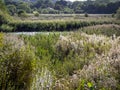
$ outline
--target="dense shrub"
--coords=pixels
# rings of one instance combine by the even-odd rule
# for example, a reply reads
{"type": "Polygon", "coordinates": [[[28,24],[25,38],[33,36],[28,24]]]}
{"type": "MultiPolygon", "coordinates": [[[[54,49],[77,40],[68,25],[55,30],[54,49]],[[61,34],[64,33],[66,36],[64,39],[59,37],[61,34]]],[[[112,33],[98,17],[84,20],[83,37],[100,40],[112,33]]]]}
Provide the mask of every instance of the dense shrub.
{"type": "Polygon", "coordinates": [[[39,12],[35,11],[33,12],[34,16],[39,17],[39,12]]]}
{"type": "Polygon", "coordinates": [[[1,31],[5,32],[9,32],[13,31],[13,27],[6,24],[2,24],[0,28],[1,31]]]}
{"type": "MultiPolygon", "coordinates": [[[[2,42],[0,42],[0,45],[1,43],[2,47],[0,47],[0,89],[3,90],[30,90],[32,80],[33,76],[33,73],[32,75],[34,68],[35,58],[33,53],[30,49],[30,48],[25,46],[22,40],[21,40],[15,36],[4,36],[6,35],[2,36],[2,42]]],[[[0,35],[1,37],[1,33],[0,35]]]]}
{"type": "Polygon", "coordinates": [[[27,15],[25,11],[23,10],[19,10],[18,12],[18,16],[21,17],[25,18],[26,16],[27,18],[27,15]]]}
{"type": "Polygon", "coordinates": [[[84,16],[87,17],[89,16],[86,12],[84,16]]]}
{"type": "Polygon", "coordinates": [[[8,13],[8,12],[0,9],[0,27],[2,24],[6,24],[11,20],[13,19],[11,17],[8,13]]]}
{"type": "Polygon", "coordinates": [[[110,24],[113,22],[107,21],[75,21],[77,20],[73,21],[63,21],[65,20],[60,21],[54,20],[56,21],[35,21],[37,22],[28,21],[20,22],[22,21],[14,22],[9,23],[9,25],[14,27],[14,31],[17,31],[15,32],[20,31],[18,32],[23,31],[29,32],[34,31],[72,31],[86,26],[90,26],[100,24],[110,24]]]}
{"type": "Polygon", "coordinates": [[[7,21],[6,17],[5,17],[3,12],[1,10],[0,13],[0,25],[4,23],[7,23],[7,21]]]}

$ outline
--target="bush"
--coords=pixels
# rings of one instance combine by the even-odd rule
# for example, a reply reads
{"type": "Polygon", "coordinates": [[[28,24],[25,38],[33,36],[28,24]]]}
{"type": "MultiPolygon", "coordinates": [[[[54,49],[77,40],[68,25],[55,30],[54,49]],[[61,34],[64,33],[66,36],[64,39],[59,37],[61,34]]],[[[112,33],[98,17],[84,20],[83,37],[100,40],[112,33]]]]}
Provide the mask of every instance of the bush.
{"type": "Polygon", "coordinates": [[[27,15],[25,11],[23,10],[19,10],[18,12],[18,16],[21,17],[25,18],[26,16],[27,18],[27,15]]]}
{"type": "Polygon", "coordinates": [[[86,12],[84,16],[87,17],[88,17],[88,14],[86,12]]]}
{"type": "Polygon", "coordinates": [[[13,27],[9,25],[5,24],[2,24],[0,28],[0,31],[6,32],[10,32],[13,31],[13,27]]]}
{"type": "Polygon", "coordinates": [[[2,11],[0,8],[0,25],[5,24],[6,24],[11,20],[12,20],[11,16],[5,11],[2,11]]]}
{"type": "Polygon", "coordinates": [[[2,1],[3,0],[0,0],[0,25],[4,23],[7,23],[12,19],[8,13],[8,12],[5,5],[2,1]]]}
{"type": "Polygon", "coordinates": [[[39,12],[35,11],[37,12],[33,12],[34,14],[34,16],[39,17],[39,12]]]}
{"type": "Polygon", "coordinates": [[[0,11],[0,25],[4,23],[7,23],[7,20],[2,11],[0,11]]]}
{"type": "Polygon", "coordinates": [[[0,47],[0,90],[30,90],[31,85],[33,76],[34,64],[35,59],[34,54],[30,49],[29,47],[25,46],[21,40],[15,36],[10,36],[11,35],[7,36],[4,36],[3,40],[4,42],[2,43],[2,47],[0,47]]]}
{"type": "Polygon", "coordinates": [[[112,17],[114,18],[115,17],[115,13],[112,13],[112,17]]]}

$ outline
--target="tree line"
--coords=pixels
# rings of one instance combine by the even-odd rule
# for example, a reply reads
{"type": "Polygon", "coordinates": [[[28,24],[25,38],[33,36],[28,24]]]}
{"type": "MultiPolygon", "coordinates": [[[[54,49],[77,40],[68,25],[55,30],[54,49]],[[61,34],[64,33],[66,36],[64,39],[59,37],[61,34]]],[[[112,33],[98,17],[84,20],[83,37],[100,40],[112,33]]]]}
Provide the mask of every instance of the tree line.
{"type": "Polygon", "coordinates": [[[120,5],[120,1],[118,0],[96,0],[78,1],[72,2],[64,0],[4,0],[5,3],[11,15],[15,15],[14,14],[19,12],[20,11],[24,11],[28,13],[34,13],[32,12],[36,11],[40,13],[47,14],[58,14],[62,13],[67,14],[78,13],[76,14],[83,13],[100,14],[108,14],[115,13],[117,9],[118,9],[120,5]]]}

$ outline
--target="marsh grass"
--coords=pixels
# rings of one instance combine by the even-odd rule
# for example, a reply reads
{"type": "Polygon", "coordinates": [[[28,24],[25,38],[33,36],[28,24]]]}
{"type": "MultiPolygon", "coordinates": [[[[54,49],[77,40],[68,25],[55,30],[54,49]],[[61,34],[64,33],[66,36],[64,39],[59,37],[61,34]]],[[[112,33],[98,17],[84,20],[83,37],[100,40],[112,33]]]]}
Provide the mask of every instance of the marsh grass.
{"type": "Polygon", "coordinates": [[[103,35],[109,36],[109,37],[114,35],[119,36],[120,36],[120,26],[115,24],[110,24],[106,25],[108,24],[105,24],[101,25],[96,25],[82,28],[82,29],[79,30],[88,34],[92,34],[103,35]]]}
{"type": "MultiPolygon", "coordinates": [[[[120,52],[119,51],[120,39],[118,34],[113,40],[110,35],[108,38],[108,34],[102,32],[100,35],[95,32],[97,34],[93,34],[89,35],[80,31],[71,32],[73,31],[69,32],[62,32],[43,34],[26,35],[4,34],[0,34],[0,47],[1,45],[0,52],[0,66],[1,66],[0,70],[1,74],[0,79],[0,89],[4,89],[11,90],[9,89],[18,90],[22,90],[20,89],[27,90],[47,89],[54,90],[79,90],[98,89],[96,90],[103,89],[107,89],[112,90],[113,87],[114,89],[115,90],[119,90],[119,64],[120,52]],[[11,77],[14,76],[14,78],[11,77]]],[[[107,26],[102,25],[102,27],[108,28],[115,27],[114,29],[120,26],[107,26]]],[[[87,30],[93,30],[93,27],[87,27],[87,30]]],[[[101,26],[97,26],[97,28],[101,29],[101,26]]]]}

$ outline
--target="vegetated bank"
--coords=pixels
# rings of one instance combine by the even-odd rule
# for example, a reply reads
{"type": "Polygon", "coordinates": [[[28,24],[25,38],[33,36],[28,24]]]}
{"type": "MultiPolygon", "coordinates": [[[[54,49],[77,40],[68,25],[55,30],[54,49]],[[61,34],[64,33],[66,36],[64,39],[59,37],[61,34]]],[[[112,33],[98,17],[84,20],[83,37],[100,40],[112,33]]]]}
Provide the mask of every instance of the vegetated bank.
{"type": "MultiPolygon", "coordinates": [[[[69,20],[54,20],[46,21],[42,20],[44,21],[34,21],[36,22],[32,21],[16,21],[8,22],[7,24],[3,24],[2,26],[3,28],[0,29],[0,31],[15,32],[22,32],[22,31],[26,32],[30,32],[37,31],[35,32],[46,31],[71,31],[81,28],[88,26],[99,25],[104,24],[108,24],[117,23],[113,21],[102,20],[94,21],[95,20],[91,21],[87,21],[73,20],[67,21],[69,20]],[[8,28],[4,28],[4,26],[4,25],[9,26],[8,28]]],[[[119,24],[118,22],[117,24],[119,24]]]]}
{"type": "Polygon", "coordinates": [[[120,25],[112,24],[105,24],[101,25],[97,25],[85,27],[81,29],[79,29],[79,31],[84,32],[84,33],[92,35],[93,34],[102,35],[100,34],[104,35],[109,36],[109,37],[115,35],[116,36],[120,36],[120,25]]]}

